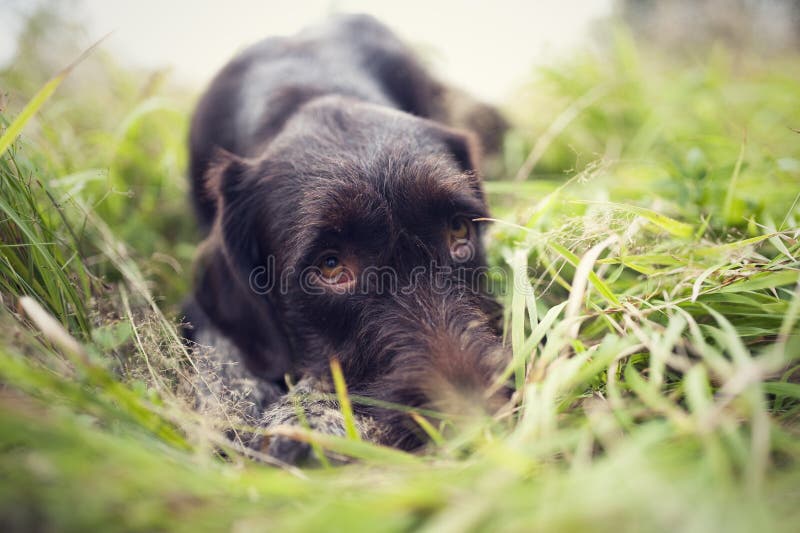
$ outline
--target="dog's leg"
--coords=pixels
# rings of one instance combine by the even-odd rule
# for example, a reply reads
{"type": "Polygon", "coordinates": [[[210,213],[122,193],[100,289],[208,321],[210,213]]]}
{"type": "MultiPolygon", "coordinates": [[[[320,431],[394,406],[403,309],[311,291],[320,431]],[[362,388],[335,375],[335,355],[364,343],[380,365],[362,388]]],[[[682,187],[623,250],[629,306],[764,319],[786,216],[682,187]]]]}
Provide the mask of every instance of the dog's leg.
{"type": "MultiPolygon", "coordinates": [[[[307,428],[317,432],[341,436],[345,435],[344,421],[337,401],[331,393],[331,387],[318,380],[308,377],[303,379],[288,393],[276,383],[257,377],[248,370],[245,357],[232,341],[211,325],[199,308],[191,302],[184,307],[189,325],[182,333],[189,340],[196,373],[184,385],[199,412],[212,418],[224,427],[229,437],[289,464],[298,464],[313,459],[309,444],[280,435],[265,435],[269,430],[280,426],[307,428]],[[261,428],[266,431],[250,433],[234,430],[237,425],[261,428]]],[[[356,415],[356,427],[363,439],[379,443],[382,432],[371,418],[356,415]]]]}
{"type": "Polygon", "coordinates": [[[181,332],[188,341],[193,361],[192,369],[194,373],[187,379],[182,388],[188,397],[193,398],[196,410],[223,425],[232,439],[248,441],[251,437],[239,434],[233,427],[239,425],[256,426],[265,408],[278,401],[285,391],[279,384],[257,377],[248,370],[245,357],[232,341],[216,329],[206,318],[197,305],[190,302],[184,307],[189,325],[181,332]]]}

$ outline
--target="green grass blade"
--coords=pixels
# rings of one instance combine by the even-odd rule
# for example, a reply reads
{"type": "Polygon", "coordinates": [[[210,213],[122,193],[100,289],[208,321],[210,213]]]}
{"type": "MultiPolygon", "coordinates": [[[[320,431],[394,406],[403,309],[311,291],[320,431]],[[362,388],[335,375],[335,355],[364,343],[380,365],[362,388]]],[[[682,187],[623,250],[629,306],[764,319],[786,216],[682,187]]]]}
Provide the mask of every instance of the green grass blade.
{"type": "Polygon", "coordinates": [[[633,205],[609,202],[579,201],[575,203],[595,205],[605,205],[617,210],[639,216],[647,220],[656,226],[677,237],[684,238],[690,238],[694,232],[694,228],[692,225],[678,221],[653,210],[633,205]]]}
{"type": "Polygon", "coordinates": [[[527,354],[523,350],[525,338],[525,312],[527,299],[525,293],[530,287],[527,269],[527,249],[517,249],[510,259],[513,276],[511,311],[511,335],[515,380],[515,388],[521,391],[524,385],[527,354]]]}
{"type": "Polygon", "coordinates": [[[81,54],[75,61],[58,73],[46,83],[39,90],[26,105],[17,117],[8,127],[0,138],[0,158],[16,139],[19,135],[24,127],[52,95],[63,81],[79,63],[83,61],[106,37],[103,37],[81,54]]]}
{"type": "MultiPolygon", "coordinates": [[[[588,275],[588,280],[594,287],[608,302],[614,306],[620,306],[620,301],[607,284],[591,270],[588,275]]],[[[580,262],[580,258],[565,247],[558,243],[554,242],[548,242],[548,246],[554,250],[576,268],[580,262]]]]}
{"type": "Polygon", "coordinates": [[[719,292],[724,293],[731,293],[769,289],[792,284],[796,284],[800,278],[800,271],[790,270],[782,270],[784,271],[766,272],[757,273],[741,281],[736,282],[721,288],[719,292]]]}
{"type": "Polygon", "coordinates": [[[330,364],[335,390],[343,418],[347,437],[352,440],[357,441],[362,440],[358,432],[346,384],[339,361],[335,358],[331,358],[330,364]]]}

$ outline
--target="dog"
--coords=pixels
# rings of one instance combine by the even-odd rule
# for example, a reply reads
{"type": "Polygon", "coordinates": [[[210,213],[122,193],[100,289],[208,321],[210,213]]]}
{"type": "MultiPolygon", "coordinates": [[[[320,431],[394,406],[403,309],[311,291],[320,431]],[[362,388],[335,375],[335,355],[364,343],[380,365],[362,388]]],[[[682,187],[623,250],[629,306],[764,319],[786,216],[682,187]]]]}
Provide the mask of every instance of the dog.
{"type": "MultiPolygon", "coordinates": [[[[507,389],[493,385],[509,359],[499,334],[501,309],[486,287],[486,257],[481,241],[488,212],[479,172],[479,138],[494,149],[507,125],[492,107],[475,102],[466,122],[484,125],[483,131],[469,132],[448,122],[454,92],[435,79],[388,28],[368,15],[345,15],[291,37],[267,38],[239,54],[215,77],[197,105],[189,130],[191,197],[205,238],[198,255],[193,295],[186,309],[186,337],[215,361],[217,370],[232,362],[234,370],[203,381],[206,393],[224,397],[233,391],[248,405],[246,421],[264,428],[295,424],[342,436],[345,432],[341,414],[332,392],[331,359],[338,360],[352,398],[358,429],[365,439],[408,451],[425,444],[425,434],[400,406],[457,411],[465,405],[494,409],[507,397],[507,389]],[[287,389],[286,376],[298,383],[287,389]]],[[[297,463],[309,457],[309,446],[283,437],[256,437],[249,444],[284,462],[297,463]]]]}

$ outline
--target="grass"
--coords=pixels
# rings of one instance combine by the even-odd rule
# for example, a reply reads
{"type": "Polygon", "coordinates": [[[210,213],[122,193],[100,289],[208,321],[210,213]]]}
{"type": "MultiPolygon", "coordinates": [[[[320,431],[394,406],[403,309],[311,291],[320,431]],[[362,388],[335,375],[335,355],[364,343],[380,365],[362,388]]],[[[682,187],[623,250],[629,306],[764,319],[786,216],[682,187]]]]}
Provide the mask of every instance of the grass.
{"type": "Polygon", "coordinates": [[[190,98],[158,77],[122,70],[101,48],[80,65],[36,114],[17,113],[47,80],[37,54],[24,47],[16,70],[0,73],[10,101],[1,118],[8,147],[0,156],[0,522],[6,530],[217,530],[224,529],[442,531],[487,530],[667,530],[790,531],[800,519],[800,340],[799,227],[800,169],[800,78],[797,57],[761,61],[720,48],[696,58],[672,59],[644,49],[618,30],[610,50],[539,70],[506,110],[516,123],[494,179],[485,183],[497,220],[489,240],[491,262],[513,273],[507,292],[507,337],[515,355],[507,374],[517,383],[516,409],[497,420],[476,420],[454,436],[431,424],[426,430],[434,443],[425,455],[412,455],[348,438],[335,438],[297,429],[293,435],[360,460],[354,465],[303,471],[262,465],[220,436],[222,421],[201,419],[185,406],[178,385],[195,365],[175,334],[177,308],[190,283],[195,236],[185,197],[185,137],[190,98]]]}

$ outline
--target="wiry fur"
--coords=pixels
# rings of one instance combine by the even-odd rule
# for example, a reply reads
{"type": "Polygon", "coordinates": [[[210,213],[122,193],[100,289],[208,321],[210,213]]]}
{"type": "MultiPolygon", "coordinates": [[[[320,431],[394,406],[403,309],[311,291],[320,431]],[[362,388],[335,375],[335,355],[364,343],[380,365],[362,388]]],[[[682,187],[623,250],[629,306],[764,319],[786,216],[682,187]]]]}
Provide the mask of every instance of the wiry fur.
{"type": "MultiPolygon", "coordinates": [[[[478,146],[474,134],[442,125],[442,88],[390,31],[369,16],[340,17],[327,25],[290,38],[266,40],[241,54],[220,73],[198,105],[191,129],[191,167],[194,198],[200,222],[210,230],[200,255],[193,303],[188,307],[189,337],[200,342],[208,326],[233,343],[243,370],[282,392],[285,373],[299,380],[299,386],[280,399],[256,399],[260,425],[298,424],[297,397],[310,426],[331,433],[343,433],[337,404],[329,399],[310,401],[312,388],[329,390],[329,359],[339,358],[351,395],[410,406],[451,410],[470,397],[493,406],[498,399],[482,396],[506,361],[495,324],[500,308],[474,277],[486,265],[481,243],[482,224],[475,222],[471,257],[457,263],[452,256],[447,230],[454,215],[474,219],[488,216],[478,172],[478,146]],[[303,289],[300,273],[331,247],[350,260],[359,272],[355,294],[337,294],[324,288],[319,295],[303,289]],[[263,266],[273,288],[261,295],[251,289],[249,275],[263,266]],[[367,267],[391,272],[393,287],[373,285],[367,267]],[[433,276],[434,267],[451,268],[433,276]],[[414,277],[421,267],[427,275],[414,277]]],[[[372,440],[409,450],[424,442],[408,416],[396,410],[355,403],[360,428],[372,440]]],[[[296,462],[308,448],[279,438],[266,445],[268,453],[296,462]]],[[[224,344],[208,338],[220,353],[224,344]]]]}

